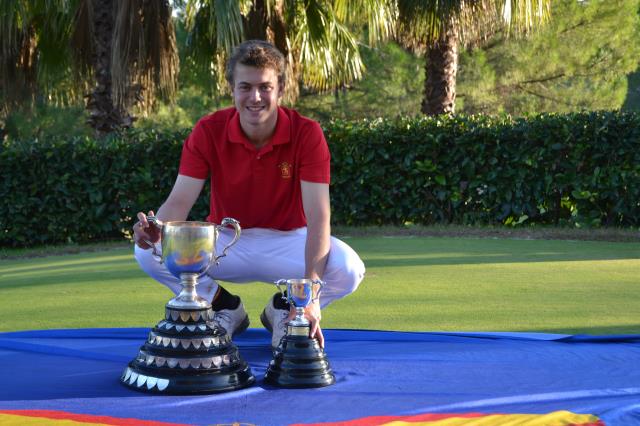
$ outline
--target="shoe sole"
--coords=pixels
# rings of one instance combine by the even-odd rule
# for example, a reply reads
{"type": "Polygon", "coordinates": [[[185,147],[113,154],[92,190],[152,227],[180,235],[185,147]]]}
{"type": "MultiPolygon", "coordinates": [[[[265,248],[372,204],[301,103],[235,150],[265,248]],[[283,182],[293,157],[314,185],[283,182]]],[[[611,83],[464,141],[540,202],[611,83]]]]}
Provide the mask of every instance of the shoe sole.
{"type": "MultiPolygon", "coordinates": [[[[263,310],[260,316],[260,320],[264,327],[272,334],[273,334],[273,330],[271,325],[266,314],[266,310],[263,310]]],[[[271,346],[272,352],[274,356],[277,351],[277,347],[271,346]]]]}
{"type": "Polygon", "coordinates": [[[249,316],[247,315],[240,324],[234,331],[232,334],[232,337],[236,337],[238,335],[242,333],[247,329],[250,324],[249,316]]]}
{"type": "Polygon", "coordinates": [[[266,329],[270,332],[273,333],[273,330],[271,325],[268,319],[266,314],[266,310],[263,310],[260,316],[261,323],[262,323],[265,328],[266,329]]]}

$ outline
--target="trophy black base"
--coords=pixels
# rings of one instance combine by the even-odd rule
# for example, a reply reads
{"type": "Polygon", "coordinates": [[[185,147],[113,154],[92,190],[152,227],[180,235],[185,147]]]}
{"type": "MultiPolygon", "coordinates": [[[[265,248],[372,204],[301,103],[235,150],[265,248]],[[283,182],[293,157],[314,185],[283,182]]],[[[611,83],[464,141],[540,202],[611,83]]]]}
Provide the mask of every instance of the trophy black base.
{"type": "Polygon", "coordinates": [[[173,395],[191,395],[221,393],[241,389],[251,385],[256,381],[247,364],[235,368],[231,371],[222,371],[185,374],[171,374],[167,372],[160,372],[153,368],[147,368],[132,361],[125,370],[121,378],[121,383],[134,390],[150,393],[173,395]]]}
{"type": "Polygon", "coordinates": [[[283,338],[264,376],[265,383],[285,388],[311,388],[328,386],[335,383],[335,378],[325,353],[316,339],[308,337],[309,327],[296,327],[288,326],[287,334],[283,338]]]}
{"type": "Polygon", "coordinates": [[[178,395],[220,393],[244,388],[253,384],[255,379],[248,364],[241,358],[238,349],[232,342],[225,329],[218,326],[213,320],[213,312],[210,307],[194,309],[178,309],[167,305],[165,319],[161,321],[150,331],[147,341],[140,347],[137,357],[129,363],[121,375],[120,382],[127,387],[141,392],[178,395]]]}

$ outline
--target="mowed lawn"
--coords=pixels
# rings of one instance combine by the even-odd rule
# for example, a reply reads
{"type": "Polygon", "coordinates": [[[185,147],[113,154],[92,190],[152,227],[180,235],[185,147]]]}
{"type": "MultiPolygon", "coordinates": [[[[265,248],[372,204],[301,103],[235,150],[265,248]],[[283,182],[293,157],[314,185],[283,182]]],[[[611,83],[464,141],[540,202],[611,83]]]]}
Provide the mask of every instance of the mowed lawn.
{"type": "MultiPolygon", "coordinates": [[[[323,311],[323,327],[342,328],[429,331],[532,331],[562,333],[608,334],[640,333],[640,243],[589,242],[579,241],[408,237],[376,237],[342,238],[360,253],[367,267],[367,274],[359,290],[350,297],[336,302],[323,311]]],[[[165,304],[171,295],[168,290],[144,275],[135,262],[130,248],[118,248],[100,252],[0,261],[0,331],[32,329],[112,327],[152,327],[162,318],[165,304]]],[[[265,283],[236,285],[223,283],[232,292],[240,295],[249,311],[253,327],[261,327],[258,316],[276,287],[265,283]]]]}

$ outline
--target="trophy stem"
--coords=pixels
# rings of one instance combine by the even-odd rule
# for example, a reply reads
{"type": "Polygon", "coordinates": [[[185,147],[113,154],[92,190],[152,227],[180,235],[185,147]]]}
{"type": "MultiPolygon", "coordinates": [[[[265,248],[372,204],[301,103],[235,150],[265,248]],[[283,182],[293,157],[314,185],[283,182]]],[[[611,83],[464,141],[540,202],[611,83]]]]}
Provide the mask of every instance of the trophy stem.
{"type": "Polygon", "coordinates": [[[190,273],[182,273],[180,276],[182,288],[180,293],[174,298],[170,300],[167,304],[169,307],[181,309],[202,308],[206,308],[210,307],[210,303],[206,300],[197,295],[196,289],[198,274],[190,273]]]}
{"type": "Polygon", "coordinates": [[[308,327],[310,324],[308,320],[304,317],[304,309],[305,308],[296,306],[295,309],[296,310],[296,314],[295,318],[291,321],[288,323],[292,326],[299,327],[304,327],[304,326],[308,327]]]}

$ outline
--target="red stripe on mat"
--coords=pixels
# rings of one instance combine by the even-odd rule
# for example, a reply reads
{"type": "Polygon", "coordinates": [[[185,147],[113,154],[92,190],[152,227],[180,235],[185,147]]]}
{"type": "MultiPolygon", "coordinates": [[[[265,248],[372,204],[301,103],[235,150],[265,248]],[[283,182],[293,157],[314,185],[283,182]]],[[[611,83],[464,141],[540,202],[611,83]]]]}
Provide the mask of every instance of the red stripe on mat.
{"type": "Polygon", "coordinates": [[[7,414],[18,415],[28,417],[35,417],[62,420],[70,420],[89,423],[102,423],[107,425],[120,426],[188,426],[184,424],[170,423],[130,418],[120,418],[114,417],[72,413],[70,412],[50,410],[0,410],[0,414],[7,414]]]}
{"type": "Polygon", "coordinates": [[[340,422],[319,423],[307,424],[303,424],[303,426],[320,426],[324,425],[349,426],[364,426],[379,425],[392,422],[417,422],[432,421],[446,419],[453,417],[466,418],[486,417],[488,415],[484,413],[459,413],[454,414],[448,413],[443,414],[433,413],[425,413],[425,414],[405,416],[374,416],[340,422]]]}

